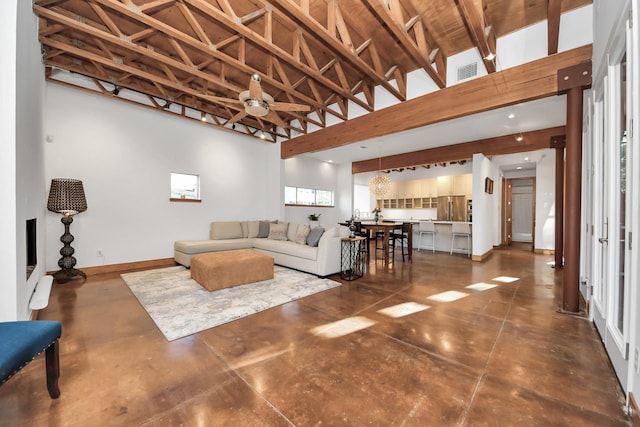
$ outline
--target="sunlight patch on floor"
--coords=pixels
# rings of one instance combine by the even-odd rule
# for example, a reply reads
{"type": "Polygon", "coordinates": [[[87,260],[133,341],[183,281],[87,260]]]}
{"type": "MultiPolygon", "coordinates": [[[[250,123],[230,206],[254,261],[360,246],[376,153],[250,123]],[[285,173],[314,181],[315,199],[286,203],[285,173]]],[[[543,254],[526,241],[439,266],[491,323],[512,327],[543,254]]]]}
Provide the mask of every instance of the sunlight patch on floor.
{"type": "Polygon", "coordinates": [[[377,312],[390,317],[397,318],[405,316],[419,312],[430,308],[430,306],[425,305],[414,302],[408,302],[378,310],[377,312]]]}
{"type": "Polygon", "coordinates": [[[430,296],[428,299],[441,302],[452,302],[470,295],[467,293],[456,291],[447,291],[441,293],[430,296]]]}
{"type": "Polygon", "coordinates": [[[377,322],[362,316],[355,316],[338,321],[322,325],[321,325],[310,330],[314,335],[326,338],[335,338],[347,335],[354,332],[367,328],[377,323],[377,322]]]}
{"type": "Polygon", "coordinates": [[[521,279],[513,277],[505,276],[500,276],[498,277],[492,279],[492,280],[501,282],[506,283],[511,283],[521,279]]]}
{"type": "Polygon", "coordinates": [[[467,289],[470,289],[479,291],[483,291],[497,287],[499,285],[480,282],[464,287],[467,289]]]}

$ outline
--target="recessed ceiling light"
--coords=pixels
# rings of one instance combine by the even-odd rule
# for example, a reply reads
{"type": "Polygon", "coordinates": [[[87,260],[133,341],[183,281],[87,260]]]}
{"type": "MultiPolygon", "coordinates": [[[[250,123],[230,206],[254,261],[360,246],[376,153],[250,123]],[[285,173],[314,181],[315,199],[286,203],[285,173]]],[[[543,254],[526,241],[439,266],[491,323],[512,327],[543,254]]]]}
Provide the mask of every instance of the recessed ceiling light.
{"type": "Polygon", "coordinates": [[[526,157],[525,156],[524,161],[528,162],[530,160],[528,159],[530,158],[526,157]]]}
{"type": "Polygon", "coordinates": [[[517,170],[521,170],[522,168],[522,166],[520,166],[516,167],[517,170]]]}
{"type": "Polygon", "coordinates": [[[515,118],[515,114],[514,113],[510,113],[508,116],[509,119],[511,119],[515,118]]]}

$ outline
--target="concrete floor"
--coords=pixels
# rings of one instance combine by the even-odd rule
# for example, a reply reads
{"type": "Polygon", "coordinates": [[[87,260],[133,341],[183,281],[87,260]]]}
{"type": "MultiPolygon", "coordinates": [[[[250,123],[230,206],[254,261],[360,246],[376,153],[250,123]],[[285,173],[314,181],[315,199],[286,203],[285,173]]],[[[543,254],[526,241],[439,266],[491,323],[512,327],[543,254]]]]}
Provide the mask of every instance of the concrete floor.
{"type": "Polygon", "coordinates": [[[562,275],[547,264],[554,258],[512,248],[498,250],[482,264],[462,255],[414,251],[412,263],[402,263],[399,252],[387,270],[380,260],[369,262],[364,277],[342,286],[168,343],[117,273],[94,276],[85,281],[54,286],[49,306],[40,313],[40,319],[57,319],[63,323],[63,336],[60,342],[61,398],[52,401],[46,392],[43,355],[0,388],[0,426],[365,426],[630,426],[623,410],[624,398],[593,325],[586,318],[557,313],[562,293],[562,275]],[[314,333],[314,328],[342,320],[333,336],[314,333]],[[393,306],[396,312],[378,311],[393,306]]]}

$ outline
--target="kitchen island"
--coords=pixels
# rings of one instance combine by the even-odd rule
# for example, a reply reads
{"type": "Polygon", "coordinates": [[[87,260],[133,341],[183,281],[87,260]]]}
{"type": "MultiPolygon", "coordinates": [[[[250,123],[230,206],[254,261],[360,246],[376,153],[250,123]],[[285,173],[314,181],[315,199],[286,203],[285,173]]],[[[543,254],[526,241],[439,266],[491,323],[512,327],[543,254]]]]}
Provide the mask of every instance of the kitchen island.
{"type": "MultiPolygon", "coordinates": [[[[427,250],[431,251],[431,236],[427,235],[423,236],[423,247],[419,248],[420,241],[419,238],[419,221],[430,221],[435,225],[436,233],[436,241],[435,250],[437,251],[449,253],[451,249],[452,229],[452,225],[454,221],[447,221],[424,219],[403,219],[397,218],[389,219],[385,218],[384,222],[393,222],[397,223],[408,222],[413,224],[413,249],[427,250]]],[[[466,241],[458,240],[456,243],[456,247],[466,244],[466,241]]],[[[467,224],[472,228],[472,222],[465,222],[455,221],[455,223],[467,224]]]]}
{"type": "MultiPolygon", "coordinates": [[[[435,220],[430,221],[435,225],[436,233],[435,251],[448,252],[451,250],[452,233],[452,225],[455,221],[442,221],[435,220]]],[[[424,250],[419,247],[419,221],[415,220],[413,229],[414,233],[414,242],[418,242],[413,246],[417,249],[424,250]]],[[[427,250],[431,250],[431,236],[425,235],[422,242],[424,248],[430,248],[427,250]]],[[[463,243],[466,244],[466,241],[462,241],[458,240],[456,243],[456,247],[463,243]]],[[[471,227],[472,223],[470,222],[458,222],[456,223],[467,224],[471,227]]]]}

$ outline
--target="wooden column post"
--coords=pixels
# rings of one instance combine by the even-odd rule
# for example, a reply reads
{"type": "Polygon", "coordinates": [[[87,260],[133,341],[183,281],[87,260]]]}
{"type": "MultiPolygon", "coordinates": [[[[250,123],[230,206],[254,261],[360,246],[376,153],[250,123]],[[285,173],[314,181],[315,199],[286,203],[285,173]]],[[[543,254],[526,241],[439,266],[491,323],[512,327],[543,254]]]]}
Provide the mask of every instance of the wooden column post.
{"type": "Polygon", "coordinates": [[[563,298],[561,310],[574,313],[579,312],[580,252],[582,174],[582,134],[583,90],[591,85],[591,61],[583,63],[558,71],[558,87],[559,93],[567,93],[566,153],[565,183],[566,187],[565,198],[565,224],[563,286],[563,298]]]}

